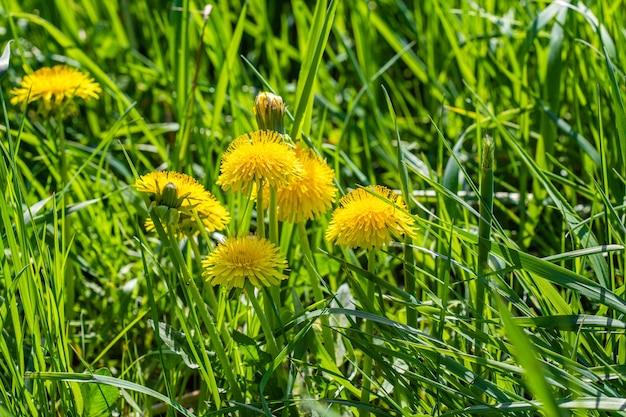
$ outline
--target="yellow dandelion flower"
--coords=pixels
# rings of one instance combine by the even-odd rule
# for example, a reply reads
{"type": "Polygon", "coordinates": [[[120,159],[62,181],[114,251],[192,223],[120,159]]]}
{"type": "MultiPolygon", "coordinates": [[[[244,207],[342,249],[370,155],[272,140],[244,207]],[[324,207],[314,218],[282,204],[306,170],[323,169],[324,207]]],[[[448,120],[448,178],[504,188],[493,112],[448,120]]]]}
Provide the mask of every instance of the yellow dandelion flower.
{"type": "MultiPolygon", "coordinates": [[[[202,223],[209,232],[219,230],[223,230],[230,220],[227,210],[217,201],[215,197],[193,178],[183,173],[160,171],[147,174],[136,180],[134,187],[140,191],[150,193],[152,202],[151,206],[157,208],[161,217],[167,216],[165,227],[168,223],[176,225],[178,235],[191,235],[199,233],[198,226],[194,213],[194,209],[202,223]]],[[[148,231],[154,230],[154,225],[151,219],[147,219],[145,226],[148,231]]]]}
{"type": "Polygon", "coordinates": [[[295,152],[303,168],[304,173],[302,177],[293,178],[287,185],[277,190],[278,217],[280,221],[292,221],[299,222],[308,220],[328,211],[331,207],[337,191],[334,181],[334,171],[320,158],[311,150],[305,150],[301,148],[296,148],[295,152]]]}
{"type": "Polygon", "coordinates": [[[184,204],[186,206],[191,206],[212,196],[209,192],[205,190],[204,186],[192,177],[186,174],[182,173],[167,171],[155,171],[142,176],[135,182],[134,187],[140,191],[152,194],[154,202],[158,205],[164,204],[172,208],[177,208],[184,204]],[[177,193],[175,202],[165,201],[166,196],[165,191],[168,184],[172,184],[176,189],[177,193]]]}
{"type": "Polygon", "coordinates": [[[286,260],[277,247],[267,239],[255,237],[229,238],[223,243],[219,244],[216,248],[203,263],[204,270],[203,275],[211,285],[222,285],[228,289],[243,287],[247,278],[257,289],[263,286],[276,285],[288,276],[281,273],[288,266],[286,260]]]}
{"type": "Polygon", "coordinates": [[[281,135],[274,131],[261,130],[241,135],[232,142],[222,157],[219,177],[216,183],[226,190],[241,191],[245,193],[249,192],[254,184],[261,180],[270,187],[276,188],[286,185],[291,178],[301,177],[303,173],[293,148],[283,142],[281,135]]]}
{"type": "Polygon", "coordinates": [[[60,108],[64,105],[66,101],[74,97],[79,97],[86,101],[93,99],[97,99],[102,90],[98,83],[88,75],[76,69],[63,65],[57,65],[52,67],[44,67],[24,77],[19,86],[14,88],[11,93],[14,97],[10,100],[13,105],[20,103],[23,105],[40,100],[43,102],[45,109],[60,108]]]}
{"type": "Polygon", "coordinates": [[[399,237],[404,234],[414,237],[413,220],[404,211],[406,207],[400,195],[383,186],[375,186],[372,191],[379,196],[374,195],[363,189],[357,189],[344,196],[340,201],[340,207],[334,211],[332,219],[326,232],[326,237],[328,241],[354,248],[359,247],[373,247],[377,249],[393,240],[392,237],[399,237]]]}

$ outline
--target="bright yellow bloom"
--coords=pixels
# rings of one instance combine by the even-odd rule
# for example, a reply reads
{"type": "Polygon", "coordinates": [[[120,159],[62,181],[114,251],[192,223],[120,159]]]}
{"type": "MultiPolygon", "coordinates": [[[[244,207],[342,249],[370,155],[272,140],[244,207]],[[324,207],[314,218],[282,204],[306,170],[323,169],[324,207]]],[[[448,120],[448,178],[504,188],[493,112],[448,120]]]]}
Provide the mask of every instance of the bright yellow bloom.
{"type": "MultiPolygon", "coordinates": [[[[147,174],[136,180],[134,187],[141,191],[150,193],[152,202],[151,209],[156,207],[158,216],[164,217],[164,227],[173,222],[179,235],[192,235],[199,232],[194,210],[207,230],[209,231],[223,230],[230,220],[227,210],[217,201],[215,197],[193,178],[185,174],[174,172],[159,171],[147,174]]],[[[149,231],[154,230],[154,225],[151,219],[147,219],[145,227],[149,231]]]]}
{"type": "Polygon", "coordinates": [[[405,213],[406,207],[400,195],[383,186],[374,186],[372,190],[374,195],[364,189],[357,189],[344,196],[340,201],[340,207],[334,211],[332,219],[326,232],[326,237],[328,241],[354,248],[359,247],[373,247],[377,249],[393,240],[392,237],[399,237],[404,234],[413,237],[415,233],[413,228],[414,220],[405,213]]]}
{"type": "Polygon", "coordinates": [[[211,285],[222,285],[228,289],[235,287],[242,288],[247,278],[257,289],[263,286],[276,285],[288,276],[281,273],[288,266],[286,260],[277,247],[267,239],[256,237],[229,238],[223,243],[218,245],[215,249],[203,263],[205,269],[203,275],[211,285]]]}
{"type": "Polygon", "coordinates": [[[305,221],[328,211],[331,207],[337,191],[334,181],[334,171],[320,158],[311,150],[296,148],[295,152],[304,170],[304,176],[294,178],[285,186],[277,189],[278,217],[280,221],[293,221],[298,222],[305,221]]]}
{"type": "Polygon", "coordinates": [[[86,101],[92,99],[97,99],[102,90],[98,83],[87,74],[65,65],[57,65],[53,67],[44,67],[24,77],[19,86],[13,89],[11,93],[14,97],[10,100],[13,105],[20,103],[24,105],[38,100],[42,101],[46,110],[50,110],[54,108],[60,109],[64,105],[66,101],[74,97],[79,97],[86,101]]]}
{"type": "Polygon", "coordinates": [[[292,147],[283,142],[281,135],[274,131],[261,130],[241,135],[232,142],[222,157],[219,177],[216,183],[226,190],[240,191],[248,193],[259,180],[271,187],[276,188],[286,185],[291,178],[303,176],[302,168],[292,147]]]}

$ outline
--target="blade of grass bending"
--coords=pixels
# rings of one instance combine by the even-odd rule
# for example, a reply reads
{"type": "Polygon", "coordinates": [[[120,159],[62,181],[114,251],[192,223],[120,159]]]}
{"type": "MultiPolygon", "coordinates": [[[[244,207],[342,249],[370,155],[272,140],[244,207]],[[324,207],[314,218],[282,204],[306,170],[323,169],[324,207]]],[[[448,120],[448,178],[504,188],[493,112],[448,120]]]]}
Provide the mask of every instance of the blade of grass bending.
{"type": "MultiPolygon", "coordinates": [[[[155,323],[159,323],[159,315],[154,296],[155,292],[153,290],[152,282],[153,274],[149,267],[146,259],[144,250],[141,250],[141,255],[142,265],[145,272],[146,283],[148,292],[148,296],[150,307],[150,311],[152,315],[152,321],[155,323]]],[[[163,379],[166,391],[169,398],[173,398],[173,393],[166,370],[165,362],[163,354],[163,344],[161,338],[157,336],[156,340],[158,351],[159,359],[164,371],[163,374],[163,379]]],[[[155,228],[161,228],[161,225],[156,218],[155,228]]],[[[144,248],[143,244],[141,247],[144,248]]]]}
{"type": "MultiPolygon", "coordinates": [[[[550,43],[547,60],[545,68],[544,97],[548,97],[550,109],[558,109],[561,96],[560,92],[563,63],[561,58],[564,38],[564,28],[569,9],[565,5],[560,5],[556,14],[556,18],[550,33],[550,43]]],[[[545,112],[541,114],[540,127],[540,134],[537,141],[536,161],[542,168],[546,168],[548,165],[547,155],[553,154],[555,143],[557,136],[556,127],[551,121],[548,115],[545,112]]]]}
{"type": "MultiPolygon", "coordinates": [[[[188,298],[197,306],[196,308],[208,332],[212,346],[221,364],[226,379],[236,401],[242,401],[242,395],[238,384],[234,375],[232,367],[229,361],[214,322],[208,312],[203,299],[195,283],[195,281],[186,265],[183,255],[172,230],[164,231],[159,219],[152,211],[150,215],[161,240],[166,244],[171,261],[182,278],[187,285],[182,285],[183,290],[188,298]]],[[[204,348],[202,349],[205,365],[208,371],[213,372],[204,348]]],[[[185,335],[190,338],[191,332],[185,328],[185,335]]],[[[189,338],[188,343],[193,350],[193,340],[189,338]]],[[[214,378],[206,381],[210,384],[215,384],[214,378]]],[[[180,323],[184,325],[183,320],[180,323]]]]}
{"type": "Polygon", "coordinates": [[[580,295],[587,297],[589,300],[600,303],[612,308],[621,313],[626,314],[626,300],[620,297],[602,285],[597,283],[574,272],[552,263],[498,243],[492,242],[491,252],[502,258],[512,266],[516,268],[546,279],[554,283],[569,289],[580,295]]]}
{"type": "Polygon", "coordinates": [[[245,26],[247,22],[246,18],[247,14],[248,2],[244,2],[243,6],[230,40],[226,52],[226,57],[219,74],[217,84],[215,88],[213,107],[213,111],[211,129],[212,132],[221,131],[220,124],[222,121],[222,111],[225,105],[228,96],[227,91],[229,80],[233,75],[233,72],[236,71],[235,60],[238,54],[245,26]]]}
{"type": "Polygon", "coordinates": [[[549,417],[560,417],[565,415],[559,408],[553,392],[545,377],[542,365],[540,361],[537,357],[533,345],[524,333],[513,321],[507,307],[497,294],[494,299],[501,318],[504,329],[506,334],[515,348],[514,356],[516,356],[518,361],[525,371],[525,378],[527,382],[527,387],[534,397],[540,400],[542,404],[542,411],[549,417]]]}
{"type": "Polygon", "coordinates": [[[312,45],[313,47],[308,48],[303,60],[301,70],[298,79],[298,87],[296,92],[294,120],[290,134],[291,138],[295,141],[298,137],[304,120],[304,116],[313,103],[313,86],[317,73],[329,36],[337,7],[338,1],[331,0],[326,10],[326,0],[318,0],[316,6],[307,41],[307,45],[312,45]]]}
{"type": "MultiPolygon", "coordinates": [[[[395,110],[387,89],[383,86],[381,86],[385,95],[389,112],[392,118],[394,125],[395,136],[397,145],[397,162],[400,175],[400,182],[403,199],[406,204],[408,213],[412,212],[413,201],[409,184],[408,173],[404,158],[404,152],[400,136],[395,110]]],[[[403,253],[404,257],[403,268],[404,273],[405,291],[415,297],[416,292],[415,273],[414,263],[415,259],[410,237],[405,236],[404,241],[403,253]]],[[[411,305],[407,304],[406,311],[406,320],[408,325],[417,327],[417,312],[411,305]]]]}
{"type": "Polygon", "coordinates": [[[626,330],[626,322],[608,317],[599,316],[593,315],[583,314],[581,315],[561,315],[551,316],[529,317],[516,317],[512,318],[513,322],[520,326],[551,328],[562,330],[579,331],[584,327],[603,328],[621,330],[626,330]]]}
{"type": "Polygon", "coordinates": [[[147,387],[128,381],[105,375],[57,372],[26,372],[25,379],[51,381],[60,381],[82,383],[90,383],[101,384],[115,387],[122,389],[138,392],[152,397],[169,405],[178,412],[187,417],[197,417],[192,413],[178,403],[164,395],[147,387]]]}

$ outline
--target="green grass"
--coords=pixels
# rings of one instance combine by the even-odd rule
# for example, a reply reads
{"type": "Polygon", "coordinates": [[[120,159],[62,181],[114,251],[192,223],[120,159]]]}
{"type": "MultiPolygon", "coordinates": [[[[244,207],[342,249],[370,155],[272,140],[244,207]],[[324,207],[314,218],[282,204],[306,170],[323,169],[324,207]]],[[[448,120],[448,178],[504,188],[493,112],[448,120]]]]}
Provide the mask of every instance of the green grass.
{"type": "Polygon", "coordinates": [[[191,416],[236,415],[420,416],[435,415],[607,416],[626,415],[626,316],[625,274],[626,120],[624,93],[626,10],[624,1],[602,2],[430,1],[216,2],[206,23],[199,2],[1,0],[0,7],[1,47],[12,39],[10,65],[1,81],[3,116],[0,131],[0,333],[0,416],[186,415],[191,416]],[[144,197],[131,187],[137,175],[168,167],[194,176],[228,208],[234,219],[227,234],[256,229],[242,196],[223,191],[216,184],[221,156],[233,138],[257,128],[252,110],[255,93],[270,90],[281,96],[289,108],[284,127],[293,140],[303,140],[333,166],[340,192],[377,183],[401,192],[417,225],[417,235],[371,253],[334,246],[323,239],[331,213],[302,227],[285,223],[279,229],[280,246],[290,265],[281,287],[258,292],[259,306],[242,291],[211,288],[202,278],[201,262],[215,245],[218,234],[180,241],[165,233],[146,233],[143,224],[150,215],[144,197]],[[89,73],[104,89],[99,100],[77,105],[78,113],[63,120],[10,104],[10,90],[31,70],[63,62],[89,73]],[[485,142],[493,140],[493,171],[484,170],[485,142]]]}

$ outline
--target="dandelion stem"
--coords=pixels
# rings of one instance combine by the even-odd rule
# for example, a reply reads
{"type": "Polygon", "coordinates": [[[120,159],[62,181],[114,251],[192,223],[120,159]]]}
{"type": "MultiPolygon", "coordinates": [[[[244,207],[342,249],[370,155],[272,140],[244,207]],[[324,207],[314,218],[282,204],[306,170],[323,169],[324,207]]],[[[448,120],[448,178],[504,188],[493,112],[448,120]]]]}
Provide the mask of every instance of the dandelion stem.
{"type": "MultiPolygon", "coordinates": [[[[214,290],[209,286],[208,290],[204,292],[207,296],[209,305],[213,311],[215,316],[217,311],[219,310],[219,303],[215,294],[214,290]]],[[[190,238],[189,241],[195,257],[198,262],[200,270],[202,268],[201,261],[201,255],[197,243],[194,239],[190,238]]],[[[230,334],[228,332],[223,322],[220,328],[220,334],[223,340],[225,345],[229,344],[231,340],[230,334]]]]}
{"type": "MultiPolygon", "coordinates": [[[[476,281],[476,308],[477,329],[478,333],[484,333],[486,329],[484,314],[485,294],[484,275],[488,268],[488,261],[490,249],[490,238],[493,198],[493,170],[494,148],[493,140],[489,137],[484,137],[481,172],[480,187],[481,203],[479,209],[480,216],[479,221],[478,265],[477,266],[478,277],[476,281]]],[[[474,342],[475,355],[479,357],[482,355],[482,344],[477,338],[474,342]]]]}
{"type": "MultiPolygon", "coordinates": [[[[59,113],[57,122],[58,136],[58,140],[57,149],[59,153],[61,183],[58,188],[60,189],[61,218],[62,230],[61,235],[62,249],[64,254],[69,254],[70,249],[71,231],[71,220],[66,213],[67,207],[70,203],[68,194],[69,188],[69,181],[65,134],[62,113],[59,113]]],[[[65,262],[64,268],[65,280],[65,320],[71,320],[75,302],[75,278],[72,259],[71,256],[67,256],[65,262]]]]}
{"type": "MultiPolygon", "coordinates": [[[[277,210],[277,193],[275,187],[270,187],[269,218],[269,240],[277,246],[279,247],[277,210]]],[[[269,300],[275,303],[280,299],[280,285],[273,285],[268,288],[268,291],[271,297],[265,297],[266,300],[269,300]]],[[[267,310],[268,304],[266,304],[266,311],[270,316],[269,321],[273,328],[275,328],[276,323],[280,321],[280,317],[275,317],[274,313],[274,306],[270,304],[272,309],[267,310]]]]}
{"type": "Polygon", "coordinates": [[[265,227],[264,210],[263,205],[264,203],[263,182],[260,177],[256,182],[256,208],[257,206],[256,215],[256,219],[257,229],[256,234],[261,238],[265,238],[265,227]]]}
{"type": "Polygon", "coordinates": [[[275,187],[270,187],[269,217],[269,228],[270,226],[269,235],[269,240],[277,246],[279,246],[278,231],[277,206],[277,193],[275,187]]]}
{"type": "MultiPolygon", "coordinates": [[[[297,225],[302,251],[304,255],[306,266],[315,300],[318,302],[324,300],[324,296],[322,292],[320,282],[318,282],[319,275],[316,270],[313,254],[309,242],[306,229],[304,222],[298,222],[297,225]]],[[[335,348],[328,316],[322,315],[320,319],[322,323],[322,336],[326,350],[333,359],[335,358],[335,348]]]]}
{"type": "MultiPolygon", "coordinates": [[[[364,357],[363,359],[362,374],[363,376],[361,392],[361,403],[368,408],[370,398],[373,362],[372,357],[363,352],[364,357]]],[[[376,250],[372,248],[367,251],[368,263],[368,272],[372,274],[376,274],[376,250]]],[[[367,300],[375,300],[376,286],[374,282],[368,280],[367,287],[367,300]]],[[[365,323],[365,337],[369,337],[373,340],[373,321],[367,320],[365,323]]],[[[369,417],[369,411],[365,408],[360,410],[359,417],[369,417]]]]}
{"type": "Polygon", "coordinates": [[[268,353],[275,357],[278,355],[278,350],[275,338],[270,324],[264,310],[261,306],[257,298],[254,287],[249,280],[246,280],[245,287],[245,291],[255,311],[261,325],[261,327],[266,339],[266,344],[268,349],[268,353]]]}
{"type": "Polygon", "coordinates": [[[212,346],[222,366],[226,380],[227,380],[234,398],[237,401],[243,401],[243,397],[229,361],[218,333],[215,324],[207,311],[205,304],[192,276],[185,264],[184,259],[173,230],[169,227],[167,235],[163,229],[158,216],[151,212],[150,214],[156,229],[160,237],[164,242],[168,242],[167,248],[174,264],[178,266],[178,269],[184,281],[187,285],[182,285],[188,299],[193,300],[202,320],[207,329],[212,346]]]}

